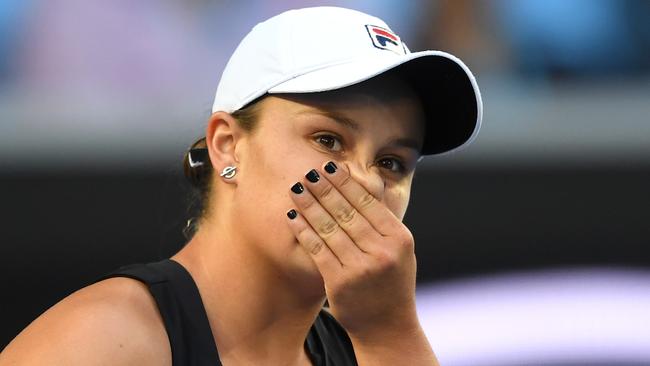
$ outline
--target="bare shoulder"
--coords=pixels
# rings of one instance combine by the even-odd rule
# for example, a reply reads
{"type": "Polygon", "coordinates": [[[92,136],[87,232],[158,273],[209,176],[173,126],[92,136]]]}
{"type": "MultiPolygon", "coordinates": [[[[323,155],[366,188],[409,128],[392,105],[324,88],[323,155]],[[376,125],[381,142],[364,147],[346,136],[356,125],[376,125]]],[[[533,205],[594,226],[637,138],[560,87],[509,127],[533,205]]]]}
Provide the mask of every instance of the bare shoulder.
{"type": "Polygon", "coordinates": [[[0,354],[0,366],[41,364],[56,365],[171,365],[171,352],[166,332],[155,301],[144,284],[136,280],[122,277],[117,277],[101,281],[81,289],[60,301],[36,319],[15,338],[0,354]]]}

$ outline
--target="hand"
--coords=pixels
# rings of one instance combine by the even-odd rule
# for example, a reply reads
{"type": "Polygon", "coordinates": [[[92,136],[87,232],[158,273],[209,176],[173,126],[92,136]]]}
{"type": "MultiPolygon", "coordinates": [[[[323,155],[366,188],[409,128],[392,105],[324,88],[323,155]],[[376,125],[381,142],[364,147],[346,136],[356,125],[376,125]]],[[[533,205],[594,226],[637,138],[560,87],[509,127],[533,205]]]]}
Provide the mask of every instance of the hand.
{"type": "Polygon", "coordinates": [[[415,308],[415,282],[416,266],[413,236],[403,223],[385,205],[379,201],[351,176],[342,164],[331,173],[338,166],[326,164],[324,168],[312,171],[300,182],[293,186],[290,193],[297,207],[297,215],[288,214],[290,227],[299,242],[314,261],[323,278],[331,312],[351,336],[366,337],[379,332],[407,330],[419,326],[415,308]]]}

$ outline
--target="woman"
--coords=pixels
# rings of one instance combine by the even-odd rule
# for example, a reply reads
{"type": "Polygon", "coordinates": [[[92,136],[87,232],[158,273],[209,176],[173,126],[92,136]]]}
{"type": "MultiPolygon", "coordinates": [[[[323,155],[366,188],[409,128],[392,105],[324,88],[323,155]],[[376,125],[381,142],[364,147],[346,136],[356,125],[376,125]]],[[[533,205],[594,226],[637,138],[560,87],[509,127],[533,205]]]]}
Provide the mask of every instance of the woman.
{"type": "Polygon", "coordinates": [[[431,51],[411,53],[382,20],[348,9],[321,7],[286,12],[257,25],[238,46],[222,75],[204,138],[195,143],[186,156],[186,173],[201,190],[203,209],[190,242],[168,261],[125,267],[62,300],[27,327],[0,355],[0,364],[92,365],[97,364],[128,365],[349,365],[434,365],[438,363],[417,319],[415,304],[415,261],[413,236],[401,222],[406,211],[415,165],[421,156],[450,151],[469,142],[477,133],[481,118],[481,100],[474,78],[462,62],[445,53],[431,51]]]}

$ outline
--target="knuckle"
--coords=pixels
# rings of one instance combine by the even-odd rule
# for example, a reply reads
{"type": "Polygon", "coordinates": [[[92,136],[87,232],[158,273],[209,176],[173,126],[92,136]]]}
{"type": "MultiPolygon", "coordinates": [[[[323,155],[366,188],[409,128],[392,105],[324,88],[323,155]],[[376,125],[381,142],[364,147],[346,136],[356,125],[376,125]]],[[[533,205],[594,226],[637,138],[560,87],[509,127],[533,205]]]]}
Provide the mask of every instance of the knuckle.
{"type": "Polygon", "coordinates": [[[329,220],[325,220],[319,225],[317,230],[320,235],[324,237],[329,237],[333,235],[337,230],[338,228],[338,224],[332,220],[327,219],[329,220]]]}
{"type": "Polygon", "coordinates": [[[337,211],[336,216],[339,222],[340,222],[347,225],[349,224],[355,219],[357,212],[353,207],[348,207],[346,206],[337,211]]]}
{"type": "Polygon", "coordinates": [[[320,198],[322,199],[326,199],[330,196],[333,191],[333,187],[331,184],[327,184],[322,190],[319,195],[320,198]]]}
{"type": "Polygon", "coordinates": [[[410,230],[404,230],[400,236],[399,239],[399,243],[403,246],[409,248],[414,246],[414,237],[410,230]]]}
{"type": "Polygon", "coordinates": [[[361,281],[364,281],[375,276],[377,271],[374,267],[366,266],[359,269],[359,277],[361,281]]]}
{"type": "Polygon", "coordinates": [[[350,183],[352,178],[350,174],[345,174],[341,179],[341,180],[339,184],[340,187],[343,187],[350,183]]]}
{"type": "Polygon", "coordinates": [[[386,250],[377,253],[376,257],[377,261],[377,270],[382,273],[389,271],[397,266],[398,262],[396,255],[386,250]]]}
{"type": "Polygon", "coordinates": [[[322,250],[323,246],[324,245],[322,241],[315,238],[308,242],[307,247],[308,251],[312,254],[317,254],[322,250]]]}
{"type": "Polygon", "coordinates": [[[361,208],[368,208],[374,204],[375,202],[375,198],[372,194],[365,192],[361,197],[358,202],[360,203],[358,203],[361,208]]]}
{"type": "Polygon", "coordinates": [[[316,201],[314,198],[310,197],[310,199],[308,199],[302,202],[301,205],[300,205],[303,210],[306,210],[313,206],[316,202],[316,201]]]}
{"type": "Polygon", "coordinates": [[[310,242],[311,238],[310,233],[308,229],[307,228],[303,228],[299,230],[296,236],[299,242],[303,243],[307,243],[310,242]]]}

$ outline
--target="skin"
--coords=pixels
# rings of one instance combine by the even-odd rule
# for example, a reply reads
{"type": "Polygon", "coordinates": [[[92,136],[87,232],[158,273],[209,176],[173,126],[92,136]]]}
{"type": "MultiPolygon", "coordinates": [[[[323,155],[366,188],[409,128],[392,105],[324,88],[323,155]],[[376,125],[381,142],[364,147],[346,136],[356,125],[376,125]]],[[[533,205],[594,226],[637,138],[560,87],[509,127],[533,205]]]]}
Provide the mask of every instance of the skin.
{"type": "MultiPolygon", "coordinates": [[[[332,313],[350,335],[360,365],[438,365],[435,356],[422,331],[415,312],[415,261],[413,237],[402,221],[408,205],[411,185],[423,133],[421,107],[409,89],[395,80],[384,78],[326,96],[271,96],[262,100],[259,124],[251,134],[241,129],[231,115],[220,111],[211,116],[206,131],[206,142],[215,172],[234,164],[238,173],[230,180],[215,174],[209,212],[214,213],[202,219],[197,234],[173,259],[184,265],[197,282],[223,365],[271,364],[276,365],[311,365],[303,346],[305,338],[327,295],[332,313]],[[304,175],[315,168],[321,178],[315,183],[309,182],[304,175]],[[339,167],[334,174],[327,173],[322,167],[331,160],[339,167]],[[296,195],[289,188],[301,181],[305,192],[296,195]],[[392,143],[395,139],[410,140],[412,147],[392,143]],[[299,215],[291,221],[285,213],[294,208],[299,215]],[[355,123],[355,129],[341,120],[355,123]]],[[[83,288],[55,305],[30,325],[0,354],[0,365],[34,364],[67,365],[171,365],[171,355],[164,327],[152,297],[142,283],[126,278],[114,278],[83,288]]]]}

